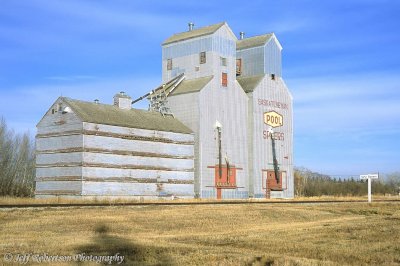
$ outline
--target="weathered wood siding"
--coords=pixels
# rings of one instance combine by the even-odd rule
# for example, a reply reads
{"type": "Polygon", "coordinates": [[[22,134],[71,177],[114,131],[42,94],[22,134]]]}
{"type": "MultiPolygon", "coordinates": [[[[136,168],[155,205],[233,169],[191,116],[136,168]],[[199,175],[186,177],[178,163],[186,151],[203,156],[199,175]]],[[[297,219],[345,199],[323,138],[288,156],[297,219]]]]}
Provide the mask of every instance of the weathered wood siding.
{"type": "Polygon", "coordinates": [[[81,195],[82,191],[82,168],[81,168],[83,153],[76,149],[82,147],[83,140],[82,129],[83,125],[78,116],[73,113],[62,113],[62,109],[67,106],[62,100],[58,99],[50,108],[46,113],[37,126],[36,145],[36,184],[35,193],[37,197],[52,195],[81,195]]]}
{"type": "Polygon", "coordinates": [[[83,186],[84,196],[98,196],[100,195],[113,197],[116,196],[126,197],[127,196],[137,196],[153,198],[175,195],[179,195],[180,198],[193,198],[193,191],[192,193],[193,185],[191,184],[182,184],[178,185],[165,183],[140,183],[104,182],[90,182],[84,181],[83,186]]]}
{"type": "Polygon", "coordinates": [[[39,123],[36,139],[36,196],[45,197],[50,195],[112,197],[118,196],[151,197],[165,196],[194,197],[194,135],[129,128],[83,122],[72,112],[62,114],[58,110],[59,106],[67,106],[59,99],[50,109],[39,123]]]}
{"type": "Polygon", "coordinates": [[[127,128],[89,123],[84,123],[84,134],[83,141],[84,145],[83,166],[83,196],[127,196],[148,197],[165,196],[194,197],[194,136],[190,134],[184,134],[127,128]]]}

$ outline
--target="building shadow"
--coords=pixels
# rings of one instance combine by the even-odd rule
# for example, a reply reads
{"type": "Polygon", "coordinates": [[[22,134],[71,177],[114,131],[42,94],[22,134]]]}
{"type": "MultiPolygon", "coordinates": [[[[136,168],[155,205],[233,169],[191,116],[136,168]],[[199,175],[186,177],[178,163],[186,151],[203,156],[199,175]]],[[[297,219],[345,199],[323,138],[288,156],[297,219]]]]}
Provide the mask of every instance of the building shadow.
{"type": "Polygon", "coordinates": [[[89,262],[95,263],[99,265],[103,264],[108,265],[112,264],[115,265],[119,264],[128,265],[174,265],[173,261],[167,253],[167,250],[151,246],[146,246],[133,243],[126,239],[112,235],[108,226],[104,224],[97,224],[94,229],[94,235],[91,243],[86,244],[76,247],[77,256],[82,256],[75,261],[80,265],[85,265],[89,262]],[[117,256],[123,257],[123,261],[121,263],[121,258],[115,257],[117,256]],[[100,261],[101,259],[105,259],[105,261],[100,261]],[[100,256],[105,256],[101,258],[100,256]]]}

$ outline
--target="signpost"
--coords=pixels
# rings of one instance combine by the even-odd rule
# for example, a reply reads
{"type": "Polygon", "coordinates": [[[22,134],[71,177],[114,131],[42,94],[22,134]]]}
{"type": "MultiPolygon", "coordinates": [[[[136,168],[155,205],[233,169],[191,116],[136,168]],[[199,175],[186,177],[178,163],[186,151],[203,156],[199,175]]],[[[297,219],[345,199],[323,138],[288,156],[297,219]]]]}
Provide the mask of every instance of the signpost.
{"type": "Polygon", "coordinates": [[[370,204],[372,200],[371,195],[371,180],[373,179],[377,179],[379,178],[379,174],[369,174],[365,175],[360,175],[360,179],[362,180],[366,180],[367,178],[368,182],[368,201],[370,204]]]}

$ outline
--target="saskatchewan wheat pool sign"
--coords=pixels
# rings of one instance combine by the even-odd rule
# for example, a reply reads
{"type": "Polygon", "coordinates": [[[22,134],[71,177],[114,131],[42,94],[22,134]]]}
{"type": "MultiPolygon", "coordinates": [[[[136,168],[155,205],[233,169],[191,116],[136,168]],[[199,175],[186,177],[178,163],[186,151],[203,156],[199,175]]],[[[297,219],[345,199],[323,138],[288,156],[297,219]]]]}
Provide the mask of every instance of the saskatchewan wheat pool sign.
{"type": "Polygon", "coordinates": [[[264,123],[274,128],[277,127],[283,126],[283,116],[278,113],[274,111],[269,111],[271,112],[265,112],[264,115],[264,123]]]}

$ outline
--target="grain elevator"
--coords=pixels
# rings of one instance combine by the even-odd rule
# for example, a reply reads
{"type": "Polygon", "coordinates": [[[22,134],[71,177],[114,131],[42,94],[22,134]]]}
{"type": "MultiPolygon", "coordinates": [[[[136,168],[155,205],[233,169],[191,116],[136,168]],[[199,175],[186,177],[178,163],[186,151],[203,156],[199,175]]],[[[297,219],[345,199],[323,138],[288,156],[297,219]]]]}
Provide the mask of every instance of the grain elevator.
{"type": "MultiPolygon", "coordinates": [[[[97,121],[83,121],[84,131],[86,124],[96,128],[100,123],[127,128],[115,130],[133,135],[136,130],[147,130],[146,140],[140,143],[142,149],[154,145],[151,130],[157,130],[157,134],[163,136],[161,142],[170,143],[172,136],[182,149],[187,151],[183,157],[175,156],[168,163],[166,159],[154,160],[150,168],[146,160],[150,155],[136,151],[132,154],[143,157],[138,164],[138,158],[130,157],[129,152],[123,154],[131,162],[128,166],[122,162],[122,158],[109,156],[115,163],[110,165],[105,160],[100,164],[86,164],[87,169],[96,167],[89,179],[103,182],[101,187],[90,183],[91,193],[103,196],[116,194],[126,196],[177,196],[226,199],[261,198],[290,198],[294,197],[293,162],[293,118],[292,97],[282,77],[281,45],[274,33],[245,38],[243,33],[237,38],[226,22],[198,28],[191,23],[186,31],[172,35],[162,43],[162,84],[145,95],[131,102],[134,103],[145,98],[150,101],[149,110],[140,114],[147,117],[148,127],[144,129],[134,113],[124,119],[132,119],[138,122],[113,125],[113,120],[101,119],[97,121]],[[106,167],[111,176],[108,183],[101,168],[106,167]],[[118,188],[124,189],[124,181],[130,189],[118,193],[118,188]],[[135,177],[140,172],[140,180],[135,177]],[[138,186],[138,182],[148,184],[138,186]],[[152,117],[158,121],[151,121],[152,117]],[[130,170],[116,170],[121,168],[130,170]]],[[[99,140],[97,149],[108,151],[110,143],[118,143],[108,138],[125,138],[114,132],[99,140]]],[[[174,146],[169,144],[168,152],[161,154],[152,149],[151,157],[159,157],[172,156],[174,146]]],[[[38,128],[39,132],[48,132],[39,123],[38,128]]],[[[123,150],[132,150],[128,141],[123,150]]],[[[66,106],[74,101],[63,100],[66,106]]],[[[134,135],[128,138],[140,141],[134,135]]],[[[92,106],[86,110],[99,110],[92,106]]],[[[80,112],[76,106],[72,106],[73,110],[80,112]]],[[[40,185],[46,188],[46,182],[40,185]]]]}

